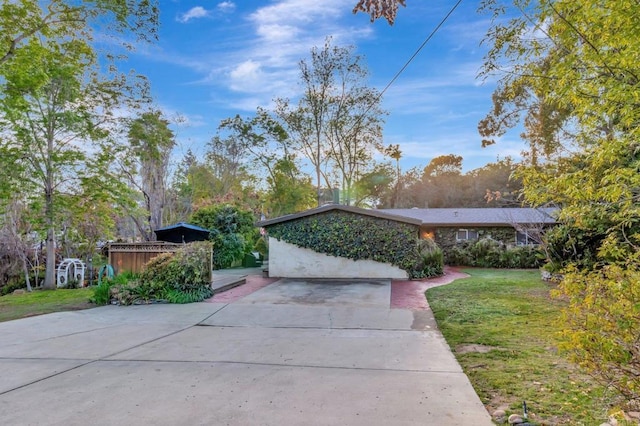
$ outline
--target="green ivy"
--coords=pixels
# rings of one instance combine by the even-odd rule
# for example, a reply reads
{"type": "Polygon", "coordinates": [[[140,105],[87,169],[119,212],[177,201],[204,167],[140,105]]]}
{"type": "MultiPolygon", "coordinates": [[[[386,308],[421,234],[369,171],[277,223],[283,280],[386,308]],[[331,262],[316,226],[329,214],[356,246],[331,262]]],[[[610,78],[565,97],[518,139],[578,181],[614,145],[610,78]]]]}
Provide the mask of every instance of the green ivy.
{"type": "Polygon", "coordinates": [[[425,248],[418,238],[419,227],[418,226],[381,218],[361,215],[342,211],[333,211],[322,214],[307,216],[294,220],[270,225],[267,229],[270,236],[288,243],[329,255],[356,260],[369,260],[396,265],[407,272],[411,278],[421,278],[442,274],[442,256],[437,255],[438,249],[435,245],[425,248]],[[432,252],[437,254],[430,256],[432,252]]]}

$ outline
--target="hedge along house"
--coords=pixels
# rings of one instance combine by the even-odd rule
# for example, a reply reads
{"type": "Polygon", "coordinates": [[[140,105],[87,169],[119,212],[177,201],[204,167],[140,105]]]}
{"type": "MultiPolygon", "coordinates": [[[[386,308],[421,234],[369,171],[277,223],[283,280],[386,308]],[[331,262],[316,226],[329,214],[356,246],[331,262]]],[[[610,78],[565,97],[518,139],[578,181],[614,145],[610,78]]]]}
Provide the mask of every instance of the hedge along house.
{"type": "Polygon", "coordinates": [[[317,208],[260,222],[256,225],[265,229],[269,238],[269,275],[276,277],[303,278],[381,278],[406,279],[411,276],[412,261],[415,256],[416,241],[420,238],[421,219],[404,217],[378,210],[370,210],[340,205],[327,205],[317,208]]]}
{"type": "Polygon", "coordinates": [[[545,229],[556,224],[555,214],[558,209],[550,208],[442,208],[424,209],[415,208],[411,209],[384,209],[379,211],[391,214],[418,219],[421,223],[421,238],[429,238],[433,240],[445,251],[456,244],[488,238],[501,242],[508,246],[536,245],[540,243],[542,235],[545,229]]]}

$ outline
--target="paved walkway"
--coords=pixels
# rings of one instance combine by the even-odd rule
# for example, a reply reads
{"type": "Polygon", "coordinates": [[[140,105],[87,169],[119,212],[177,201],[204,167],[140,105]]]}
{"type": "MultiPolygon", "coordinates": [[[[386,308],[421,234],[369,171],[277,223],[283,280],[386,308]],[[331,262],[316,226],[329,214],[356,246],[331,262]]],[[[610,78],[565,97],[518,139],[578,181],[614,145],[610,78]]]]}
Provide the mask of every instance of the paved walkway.
{"type": "Polygon", "coordinates": [[[394,284],[386,280],[305,282],[301,280],[268,280],[248,277],[246,285],[253,286],[246,294],[189,305],[110,306],[83,311],[66,312],[0,323],[0,424],[21,425],[112,425],[116,424],[175,425],[491,425],[490,418],[433,322],[429,309],[390,308],[394,284]]]}

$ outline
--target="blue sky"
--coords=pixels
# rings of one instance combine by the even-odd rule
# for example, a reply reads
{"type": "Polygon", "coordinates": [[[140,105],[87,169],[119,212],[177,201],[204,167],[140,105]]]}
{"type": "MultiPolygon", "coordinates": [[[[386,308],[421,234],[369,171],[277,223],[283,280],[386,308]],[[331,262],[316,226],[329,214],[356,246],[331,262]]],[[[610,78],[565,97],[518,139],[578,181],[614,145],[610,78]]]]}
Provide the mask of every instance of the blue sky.
{"type": "MultiPolygon", "coordinates": [[[[368,15],[351,13],[356,0],[223,0],[162,0],[161,5],[161,25],[158,43],[139,47],[129,58],[129,65],[149,78],[155,103],[172,120],[181,119],[174,127],[178,142],[174,158],[179,159],[189,149],[200,155],[222,119],[236,115],[251,116],[258,106],[268,107],[276,96],[294,98],[299,94],[298,61],[308,57],[312,46],[322,46],[327,36],[332,36],[334,45],[354,45],[370,72],[369,85],[382,91],[454,4],[454,0],[408,1],[408,8],[400,8],[395,25],[390,27],[384,19],[371,24],[368,15]]],[[[518,160],[523,145],[515,131],[490,148],[482,148],[476,125],[490,108],[494,81],[482,82],[476,78],[486,50],[480,43],[489,25],[489,17],[476,13],[478,2],[463,2],[444,25],[383,96],[383,107],[389,112],[384,129],[384,144],[399,144],[403,154],[402,165],[404,170],[415,166],[424,167],[436,156],[450,154],[463,155],[463,169],[467,171],[509,155],[518,160]]]]}

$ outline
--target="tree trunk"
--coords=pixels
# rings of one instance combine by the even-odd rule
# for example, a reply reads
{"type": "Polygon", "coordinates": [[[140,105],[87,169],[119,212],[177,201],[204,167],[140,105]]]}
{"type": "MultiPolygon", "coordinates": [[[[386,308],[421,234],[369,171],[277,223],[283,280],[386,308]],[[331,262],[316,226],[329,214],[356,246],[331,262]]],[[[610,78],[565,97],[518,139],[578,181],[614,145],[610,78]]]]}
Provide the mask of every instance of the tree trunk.
{"type": "Polygon", "coordinates": [[[26,258],[24,258],[22,259],[23,265],[23,269],[25,276],[25,280],[27,288],[27,291],[30,292],[32,291],[32,287],[30,282],[29,271],[26,258]]]}
{"type": "Polygon", "coordinates": [[[53,151],[53,137],[48,137],[48,154],[46,171],[45,194],[45,216],[47,233],[46,246],[46,262],[45,277],[43,287],[46,289],[56,289],[55,273],[56,259],[56,249],[54,223],[54,207],[53,192],[54,184],[53,167],[51,164],[51,158],[53,151]]]}
{"type": "Polygon", "coordinates": [[[46,249],[46,261],[45,278],[43,287],[46,289],[55,289],[56,287],[55,277],[56,255],[56,251],[53,225],[49,225],[47,232],[46,249]]]}

